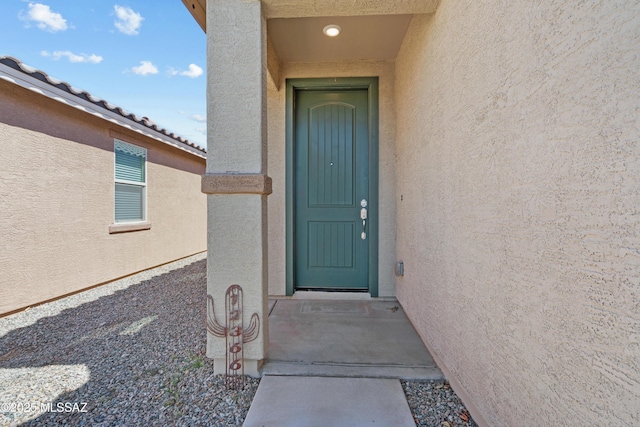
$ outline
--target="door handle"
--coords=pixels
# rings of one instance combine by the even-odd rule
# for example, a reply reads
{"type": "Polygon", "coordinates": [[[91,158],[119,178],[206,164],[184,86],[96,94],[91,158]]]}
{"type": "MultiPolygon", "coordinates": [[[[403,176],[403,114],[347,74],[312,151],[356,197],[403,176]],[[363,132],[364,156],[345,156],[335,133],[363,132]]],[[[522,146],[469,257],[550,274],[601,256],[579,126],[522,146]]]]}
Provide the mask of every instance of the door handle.
{"type": "Polygon", "coordinates": [[[362,229],[361,238],[362,240],[366,240],[366,230],[367,210],[367,203],[366,199],[362,199],[361,204],[360,216],[362,220],[362,229]]]}

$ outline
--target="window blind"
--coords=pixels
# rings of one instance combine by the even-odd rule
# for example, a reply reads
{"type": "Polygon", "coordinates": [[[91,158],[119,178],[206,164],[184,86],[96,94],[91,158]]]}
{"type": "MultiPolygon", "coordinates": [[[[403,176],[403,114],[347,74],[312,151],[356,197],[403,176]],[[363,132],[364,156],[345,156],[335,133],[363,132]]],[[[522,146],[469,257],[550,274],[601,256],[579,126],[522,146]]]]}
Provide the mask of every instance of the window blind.
{"type": "Polygon", "coordinates": [[[144,169],[145,158],[116,150],[116,157],[115,176],[117,180],[123,180],[137,182],[145,182],[144,169]]]}
{"type": "Polygon", "coordinates": [[[115,222],[121,222],[144,221],[146,216],[145,213],[145,201],[146,179],[145,173],[146,149],[127,143],[115,139],[114,147],[115,155],[115,222]]]}
{"type": "Polygon", "coordinates": [[[144,219],[144,192],[144,187],[126,184],[116,183],[115,186],[115,222],[140,221],[144,219]]]}

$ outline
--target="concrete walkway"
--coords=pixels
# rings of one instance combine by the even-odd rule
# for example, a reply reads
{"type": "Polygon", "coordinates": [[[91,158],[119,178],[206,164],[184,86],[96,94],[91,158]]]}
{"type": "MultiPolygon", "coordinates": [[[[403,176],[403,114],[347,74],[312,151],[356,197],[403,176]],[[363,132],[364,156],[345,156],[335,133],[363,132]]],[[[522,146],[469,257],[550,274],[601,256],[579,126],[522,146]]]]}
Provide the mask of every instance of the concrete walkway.
{"type": "Polygon", "coordinates": [[[263,368],[263,377],[244,423],[246,427],[261,426],[414,426],[413,420],[399,379],[443,379],[442,375],[396,300],[369,299],[326,299],[281,299],[270,301],[269,329],[270,337],[268,359],[263,368]]]}

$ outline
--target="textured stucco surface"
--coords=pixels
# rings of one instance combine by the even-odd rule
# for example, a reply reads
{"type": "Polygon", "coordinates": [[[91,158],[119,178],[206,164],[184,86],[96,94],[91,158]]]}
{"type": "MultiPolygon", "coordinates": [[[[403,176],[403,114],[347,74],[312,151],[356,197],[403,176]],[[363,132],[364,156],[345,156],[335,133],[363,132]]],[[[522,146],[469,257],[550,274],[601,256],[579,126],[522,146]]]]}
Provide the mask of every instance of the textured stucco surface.
{"type": "Polygon", "coordinates": [[[272,83],[268,85],[268,164],[269,174],[273,180],[273,194],[269,196],[269,295],[284,295],[286,291],[285,220],[286,187],[285,178],[286,164],[285,160],[286,148],[285,122],[286,92],[285,79],[290,78],[363,77],[379,76],[379,263],[378,267],[380,296],[395,296],[395,278],[393,272],[395,261],[395,223],[396,219],[395,202],[396,173],[395,166],[395,108],[394,85],[394,63],[390,61],[354,61],[335,63],[284,63],[280,72],[281,79],[279,92],[272,83]]]}
{"type": "Polygon", "coordinates": [[[266,24],[261,14],[261,6],[259,0],[228,2],[209,2],[207,17],[207,55],[209,59],[207,65],[207,114],[208,118],[207,173],[263,173],[266,167],[266,154],[262,142],[266,143],[266,126],[262,125],[266,102],[266,86],[267,74],[265,70],[267,53],[266,38],[266,24]]]}
{"type": "Polygon", "coordinates": [[[441,0],[263,0],[265,15],[269,18],[286,18],[320,16],[343,16],[368,15],[433,13],[441,0]]]}
{"type": "MultiPolygon", "coordinates": [[[[260,318],[260,333],[255,341],[245,344],[244,355],[245,359],[261,360],[265,357],[267,338],[267,320],[268,314],[266,292],[266,263],[263,242],[266,238],[266,225],[260,221],[261,214],[266,215],[266,196],[256,195],[238,194],[234,195],[208,195],[208,210],[211,220],[208,226],[209,249],[207,263],[207,276],[208,292],[214,299],[216,319],[223,325],[225,321],[225,292],[230,285],[237,284],[243,288],[244,325],[246,327],[252,314],[257,313],[260,318]]],[[[225,339],[210,335],[207,344],[207,357],[224,359],[226,354],[225,339]]]]}
{"type": "Polygon", "coordinates": [[[412,321],[487,423],[493,426],[538,425],[640,425],[640,107],[640,53],[640,3],[620,1],[569,2],[443,0],[434,16],[415,16],[396,62],[398,185],[398,255],[405,263],[405,276],[397,282],[398,297],[412,321]]]}
{"type": "Polygon", "coordinates": [[[4,81],[0,81],[0,163],[2,171],[0,188],[0,313],[4,313],[89,287],[206,250],[206,196],[200,192],[200,177],[205,168],[204,160],[123,128],[4,81]],[[148,149],[148,183],[147,194],[148,216],[152,229],[120,234],[109,234],[109,226],[114,223],[114,136],[148,149]]]}
{"type": "MultiPolygon", "coordinates": [[[[258,0],[207,3],[208,109],[208,135],[207,172],[233,175],[232,180],[239,179],[238,174],[266,174],[267,160],[266,86],[267,80],[267,49],[266,22],[262,15],[261,4],[258,0]]],[[[207,196],[208,214],[208,246],[207,293],[213,297],[216,315],[220,322],[225,323],[225,291],[234,283],[243,287],[244,326],[248,326],[251,314],[257,313],[260,318],[261,326],[258,338],[244,346],[245,367],[253,366],[257,368],[258,361],[264,359],[268,340],[267,319],[267,196],[262,194],[211,194],[207,196]]],[[[209,332],[207,342],[207,356],[216,359],[215,367],[216,373],[224,373],[220,360],[224,359],[227,352],[225,339],[216,337],[209,332]]],[[[268,180],[263,175],[262,180],[265,187],[268,180]]]]}

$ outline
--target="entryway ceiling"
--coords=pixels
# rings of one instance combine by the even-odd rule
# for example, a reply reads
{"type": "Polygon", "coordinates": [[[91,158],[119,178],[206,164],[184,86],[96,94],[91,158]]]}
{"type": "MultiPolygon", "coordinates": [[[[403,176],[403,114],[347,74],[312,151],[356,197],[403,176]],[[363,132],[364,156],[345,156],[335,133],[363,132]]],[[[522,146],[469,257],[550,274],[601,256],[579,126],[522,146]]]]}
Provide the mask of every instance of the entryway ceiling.
{"type": "Polygon", "coordinates": [[[396,56],[413,15],[401,15],[365,16],[336,17],[286,18],[269,19],[267,23],[267,34],[272,43],[280,62],[330,62],[348,60],[393,60],[396,56]],[[323,28],[330,24],[338,25],[343,29],[338,37],[329,37],[323,34],[323,28]]]}
{"type": "MultiPolygon", "coordinates": [[[[262,0],[264,14],[267,18],[268,36],[280,62],[317,62],[365,59],[374,60],[395,59],[413,14],[434,13],[441,0],[262,0]],[[322,33],[322,29],[328,24],[337,24],[343,29],[339,37],[329,38],[322,33]]],[[[182,0],[201,27],[206,31],[206,0],[182,0]]]]}

